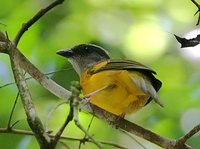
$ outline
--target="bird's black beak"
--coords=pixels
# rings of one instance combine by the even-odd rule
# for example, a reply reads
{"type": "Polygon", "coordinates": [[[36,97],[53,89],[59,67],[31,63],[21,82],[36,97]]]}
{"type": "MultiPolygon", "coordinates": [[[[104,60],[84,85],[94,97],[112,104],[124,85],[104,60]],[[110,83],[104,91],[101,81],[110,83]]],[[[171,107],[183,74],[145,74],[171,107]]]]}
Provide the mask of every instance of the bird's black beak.
{"type": "Polygon", "coordinates": [[[62,56],[63,56],[67,58],[69,58],[73,56],[73,51],[70,49],[66,49],[64,50],[60,50],[55,53],[62,56]]]}

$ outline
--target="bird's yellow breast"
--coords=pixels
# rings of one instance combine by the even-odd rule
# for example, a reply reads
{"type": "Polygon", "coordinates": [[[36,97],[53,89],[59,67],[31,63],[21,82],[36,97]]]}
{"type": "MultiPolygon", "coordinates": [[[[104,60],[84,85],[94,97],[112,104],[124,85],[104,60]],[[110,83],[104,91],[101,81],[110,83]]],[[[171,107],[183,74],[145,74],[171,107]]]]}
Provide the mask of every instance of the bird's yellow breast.
{"type": "MultiPolygon", "coordinates": [[[[128,114],[132,113],[138,110],[144,106],[150,97],[150,96],[145,94],[142,90],[138,88],[131,78],[140,76],[142,74],[136,71],[118,70],[108,70],[97,72],[99,73],[91,74],[87,69],[82,75],[80,80],[83,91],[84,96],[85,96],[98,90],[105,87],[106,88],[94,94],[90,97],[90,102],[105,110],[117,115],[121,115],[128,114]]],[[[97,65],[94,68],[102,66],[106,64],[107,63],[101,63],[97,65]]]]}

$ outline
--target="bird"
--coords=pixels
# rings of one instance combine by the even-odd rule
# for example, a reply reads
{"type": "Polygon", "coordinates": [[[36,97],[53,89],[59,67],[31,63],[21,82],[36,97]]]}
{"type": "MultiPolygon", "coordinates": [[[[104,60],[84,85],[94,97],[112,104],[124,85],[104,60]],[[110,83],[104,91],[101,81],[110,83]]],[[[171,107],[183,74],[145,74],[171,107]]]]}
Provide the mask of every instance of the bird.
{"type": "Polygon", "coordinates": [[[134,113],[142,108],[153,100],[159,105],[163,108],[163,104],[159,97],[157,92],[162,87],[162,82],[155,78],[156,72],[151,68],[133,60],[115,59],[110,58],[108,52],[103,48],[97,45],[93,44],[88,44],[84,43],[75,46],[69,49],[65,49],[57,51],[56,53],[61,56],[65,57],[70,62],[80,78],[80,84],[82,88],[82,92],[84,97],[88,102],[93,104],[109,112],[118,116],[123,116],[134,113]]]}

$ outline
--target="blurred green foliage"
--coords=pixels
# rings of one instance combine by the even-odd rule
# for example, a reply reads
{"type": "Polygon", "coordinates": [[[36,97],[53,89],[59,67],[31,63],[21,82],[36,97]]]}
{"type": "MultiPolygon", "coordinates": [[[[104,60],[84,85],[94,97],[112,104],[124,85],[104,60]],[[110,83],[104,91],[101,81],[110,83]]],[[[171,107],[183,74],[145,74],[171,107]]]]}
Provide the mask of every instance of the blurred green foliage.
{"type": "MultiPolygon", "coordinates": [[[[60,49],[69,48],[80,43],[95,43],[107,49],[110,54],[113,58],[125,58],[139,61],[150,66],[157,71],[157,77],[163,82],[163,86],[159,94],[165,104],[165,108],[160,108],[153,102],[138,112],[126,117],[130,120],[163,136],[174,138],[179,138],[192,128],[196,124],[200,123],[200,72],[198,64],[200,62],[198,58],[194,59],[190,59],[183,55],[181,50],[173,35],[174,33],[181,36],[191,30],[195,29],[197,17],[192,17],[197,8],[188,0],[184,1],[180,0],[170,0],[166,1],[162,0],[75,0],[68,1],[52,10],[26,32],[19,43],[19,48],[31,62],[37,66],[44,73],[65,69],[66,71],[55,73],[49,76],[54,80],[61,85],[69,89],[70,82],[73,80],[78,80],[78,76],[66,60],[56,55],[55,52],[60,49]]],[[[13,39],[23,23],[30,19],[37,11],[51,2],[51,0],[9,0],[0,2],[0,22],[6,25],[0,25],[0,31],[7,31],[10,39],[13,39]]],[[[96,139],[106,141],[117,142],[123,146],[130,148],[143,148],[125,135],[112,128],[100,120],[95,119],[89,131],[96,139]]],[[[59,99],[44,89],[37,83],[33,80],[29,80],[28,82],[34,102],[40,117],[45,122],[48,114],[51,109],[61,101],[59,99]]],[[[6,134],[0,134],[0,144],[1,148],[10,149],[32,149],[39,148],[34,137],[29,136],[6,134]]],[[[6,127],[8,122],[9,115],[17,93],[17,89],[14,84],[6,87],[0,88],[0,127],[6,127]]],[[[0,54],[0,86],[14,81],[8,56],[4,54],[0,54]]],[[[49,129],[55,131],[59,128],[65,119],[68,113],[68,106],[62,106],[52,115],[49,125],[49,129]]],[[[12,122],[19,120],[21,121],[14,127],[20,129],[29,129],[23,109],[19,99],[12,122]]],[[[63,134],[74,138],[75,137],[81,138],[85,135],[71,122],[63,134]]],[[[80,122],[87,128],[92,116],[85,113],[80,113],[80,122]]],[[[200,147],[200,138],[197,134],[188,143],[195,147],[200,147]]],[[[160,148],[140,138],[136,138],[148,149],[160,148]]],[[[79,142],[67,140],[62,140],[72,148],[78,148],[79,142]]],[[[92,149],[96,147],[91,143],[85,143],[82,148],[92,149]]],[[[60,143],[59,148],[65,148],[60,143]]],[[[113,148],[105,145],[107,149],[113,148]]]]}

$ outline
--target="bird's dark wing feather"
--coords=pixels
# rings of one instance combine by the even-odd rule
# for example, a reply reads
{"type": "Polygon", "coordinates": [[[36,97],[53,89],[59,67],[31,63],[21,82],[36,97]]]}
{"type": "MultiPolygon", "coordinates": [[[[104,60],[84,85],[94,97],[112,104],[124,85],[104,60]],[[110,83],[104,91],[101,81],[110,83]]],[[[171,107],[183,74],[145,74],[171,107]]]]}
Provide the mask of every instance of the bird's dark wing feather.
{"type": "Polygon", "coordinates": [[[156,91],[157,91],[161,88],[162,84],[163,83],[159,80],[155,78],[153,74],[156,74],[156,72],[150,68],[142,64],[135,61],[130,60],[126,60],[112,59],[113,60],[108,60],[107,64],[104,66],[98,69],[92,71],[93,74],[96,73],[103,71],[110,70],[125,70],[132,71],[136,70],[144,74],[145,75],[151,80],[152,84],[156,91]]]}
{"type": "Polygon", "coordinates": [[[94,72],[98,72],[106,70],[143,70],[156,74],[156,72],[150,68],[140,63],[135,61],[127,60],[111,59],[113,60],[109,60],[107,64],[94,72]]]}

